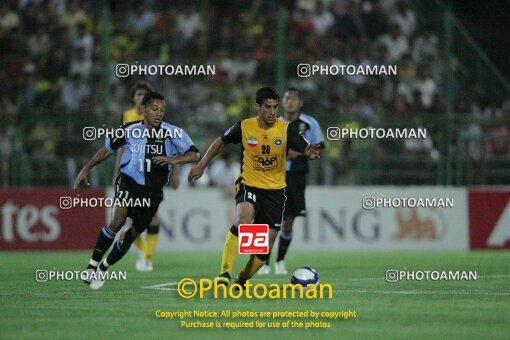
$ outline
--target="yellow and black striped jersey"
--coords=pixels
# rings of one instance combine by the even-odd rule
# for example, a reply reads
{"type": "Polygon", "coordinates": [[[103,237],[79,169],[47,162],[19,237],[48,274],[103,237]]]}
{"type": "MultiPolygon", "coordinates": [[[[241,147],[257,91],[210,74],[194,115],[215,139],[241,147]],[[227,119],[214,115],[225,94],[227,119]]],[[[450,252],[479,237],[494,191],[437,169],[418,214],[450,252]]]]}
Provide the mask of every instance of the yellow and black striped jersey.
{"type": "Polygon", "coordinates": [[[288,148],[298,152],[303,152],[309,144],[300,132],[296,124],[285,122],[281,119],[277,119],[274,125],[268,129],[262,129],[258,124],[258,118],[256,117],[240,121],[230,128],[222,135],[221,140],[226,144],[236,144],[241,143],[242,147],[242,157],[240,178],[242,183],[246,185],[262,189],[280,189],[285,187],[286,163],[288,148]]]}

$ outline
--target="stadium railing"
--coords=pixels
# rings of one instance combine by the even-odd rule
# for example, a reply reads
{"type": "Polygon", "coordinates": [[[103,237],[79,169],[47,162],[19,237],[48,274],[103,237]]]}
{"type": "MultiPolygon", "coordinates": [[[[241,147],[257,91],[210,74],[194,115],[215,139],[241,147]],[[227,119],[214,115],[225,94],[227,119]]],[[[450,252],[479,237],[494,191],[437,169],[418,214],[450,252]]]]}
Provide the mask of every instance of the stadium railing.
{"type": "MultiPolygon", "coordinates": [[[[422,120],[420,125],[427,129],[427,135],[431,137],[436,152],[414,152],[406,151],[401,140],[382,140],[362,139],[327,141],[326,156],[320,162],[311,162],[310,184],[390,185],[447,185],[449,175],[453,186],[478,185],[505,184],[510,183],[510,157],[508,150],[510,143],[510,135],[503,133],[495,133],[499,127],[510,131],[510,119],[473,119],[457,115],[453,123],[444,117],[437,115],[422,120]],[[491,152],[490,145],[497,145],[502,152],[491,152]],[[477,133],[472,134],[469,128],[474,126],[477,133]]],[[[11,127],[14,131],[6,135],[9,140],[7,153],[3,155],[7,161],[7,174],[2,174],[3,186],[23,187],[27,186],[50,187],[69,187],[80,168],[93,154],[103,144],[103,140],[85,141],[82,136],[83,126],[96,126],[88,119],[63,120],[57,117],[52,119],[31,120],[11,127]]],[[[110,157],[104,164],[98,166],[93,178],[93,185],[105,187],[111,185],[114,157],[110,157]]],[[[385,119],[373,127],[392,128],[411,128],[416,127],[415,119],[385,119]]],[[[205,133],[194,133],[193,137],[201,150],[205,150],[210,140],[203,137],[205,133]]],[[[342,126],[343,122],[321,122],[322,126],[342,126]]]]}
{"type": "Polygon", "coordinates": [[[444,53],[445,60],[451,59],[453,66],[453,72],[457,80],[465,84],[472,84],[476,87],[476,91],[479,96],[490,103],[500,104],[505,100],[510,99],[510,83],[491,61],[487,55],[480,46],[473,38],[467,29],[449,7],[442,0],[418,0],[409,2],[412,8],[416,11],[418,22],[421,27],[428,26],[439,36],[444,46],[444,53]]]}

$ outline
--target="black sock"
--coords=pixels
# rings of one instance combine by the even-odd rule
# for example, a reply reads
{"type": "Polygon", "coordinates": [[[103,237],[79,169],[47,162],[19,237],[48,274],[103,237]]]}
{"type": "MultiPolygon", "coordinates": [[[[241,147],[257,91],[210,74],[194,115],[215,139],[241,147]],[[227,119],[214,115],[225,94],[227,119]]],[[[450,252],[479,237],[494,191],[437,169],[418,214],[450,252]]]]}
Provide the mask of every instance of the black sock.
{"type": "Polygon", "coordinates": [[[101,229],[101,230],[97,238],[95,248],[92,254],[92,256],[87,267],[87,269],[91,268],[96,269],[98,265],[102,258],[113,242],[116,234],[109,230],[106,225],[101,229]]]}
{"type": "Polygon", "coordinates": [[[233,225],[230,229],[230,232],[237,237],[238,237],[238,227],[233,225]]]}
{"type": "Polygon", "coordinates": [[[159,232],[159,228],[160,228],[158,224],[154,225],[152,225],[147,228],[147,234],[158,234],[159,232]]]}
{"type": "Polygon", "coordinates": [[[126,253],[129,249],[131,244],[127,246],[123,246],[121,245],[119,239],[114,245],[106,260],[108,265],[107,267],[113,265],[121,259],[126,253]]]}
{"type": "Polygon", "coordinates": [[[288,233],[281,232],[280,234],[278,252],[277,258],[277,262],[284,260],[284,258],[286,254],[292,239],[292,233],[288,233]]]}
{"type": "Polygon", "coordinates": [[[271,264],[270,263],[270,258],[272,250],[271,249],[267,255],[266,264],[267,265],[271,264]]]}

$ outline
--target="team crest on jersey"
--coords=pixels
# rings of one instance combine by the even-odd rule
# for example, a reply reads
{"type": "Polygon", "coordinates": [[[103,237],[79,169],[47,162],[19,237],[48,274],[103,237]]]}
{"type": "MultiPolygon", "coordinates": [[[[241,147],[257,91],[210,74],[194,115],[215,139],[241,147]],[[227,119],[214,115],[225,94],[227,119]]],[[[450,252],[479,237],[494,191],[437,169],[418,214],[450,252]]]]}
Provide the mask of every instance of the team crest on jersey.
{"type": "Polygon", "coordinates": [[[249,137],[247,140],[247,144],[252,147],[254,147],[258,145],[258,140],[254,137],[249,137]]]}
{"type": "Polygon", "coordinates": [[[283,142],[281,138],[280,137],[276,137],[273,142],[275,143],[273,144],[277,147],[280,147],[281,146],[283,142]]]}

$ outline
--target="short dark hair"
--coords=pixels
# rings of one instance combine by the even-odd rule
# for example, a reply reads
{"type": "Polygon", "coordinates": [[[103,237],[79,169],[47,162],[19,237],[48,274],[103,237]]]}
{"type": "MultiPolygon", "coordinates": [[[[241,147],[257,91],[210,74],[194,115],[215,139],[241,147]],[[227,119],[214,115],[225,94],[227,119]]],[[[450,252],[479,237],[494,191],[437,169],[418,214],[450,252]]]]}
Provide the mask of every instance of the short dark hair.
{"type": "Polygon", "coordinates": [[[146,106],[151,100],[165,100],[165,98],[161,93],[154,91],[150,91],[146,93],[143,98],[141,104],[142,105],[146,106]]]}
{"type": "Polygon", "coordinates": [[[296,92],[298,96],[301,99],[302,98],[301,93],[299,89],[293,87],[289,87],[286,91],[287,92],[296,92]]]}
{"type": "Polygon", "coordinates": [[[279,100],[280,98],[275,89],[271,87],[263,87],[256,91],[256,103],[260,105],[266,100],[269,99],[279,100]]]}
{"type": "Polygon", "coordinates": [[[146,91],[149,92],[153,91],[153,87],[148,83],[144,81],[138,81],[132,89],[130,93],[130,99],[132,100],[137,90],[141,89],[146,91]]]}

